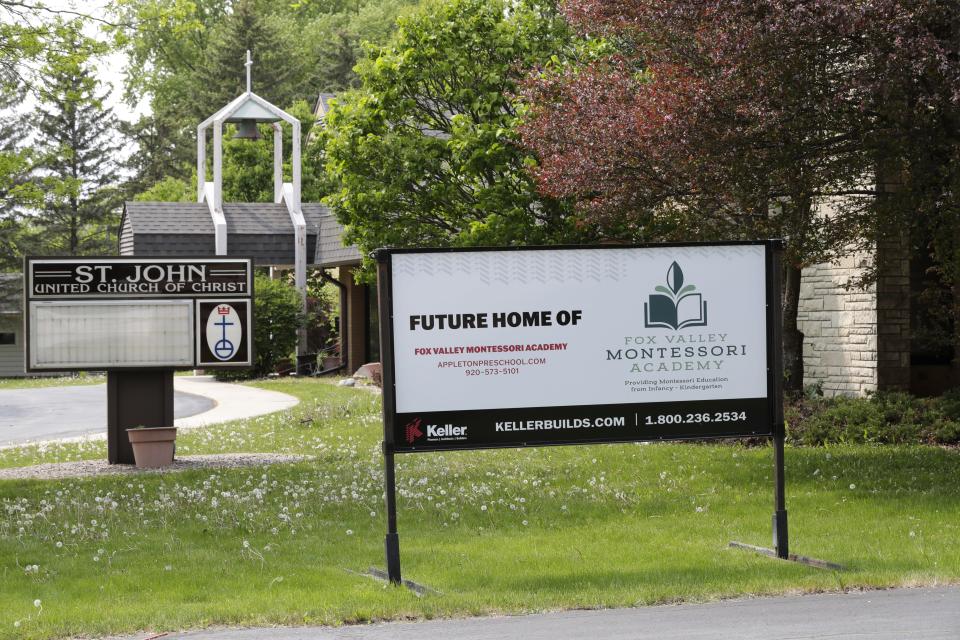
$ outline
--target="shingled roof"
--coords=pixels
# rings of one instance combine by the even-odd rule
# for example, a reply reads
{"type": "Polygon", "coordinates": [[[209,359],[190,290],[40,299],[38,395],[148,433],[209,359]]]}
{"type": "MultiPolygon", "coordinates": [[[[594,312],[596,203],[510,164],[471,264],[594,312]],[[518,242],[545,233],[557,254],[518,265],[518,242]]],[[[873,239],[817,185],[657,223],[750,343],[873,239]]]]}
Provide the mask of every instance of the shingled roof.
{"type": "MultiPolygon", "coordinates": [[[[215,253],[214,228],[207,205],[203,203],[163,202],[136,202],[126,202],[120,228],[119,247],[121,255],[149,255],[174,256],[211,255],[215,253]]],[[[228,251],[230,255],[252,256],[261,264],[285,265],[294,263],[294,232],[286,206],[282,203],[224,203],[223,209],[228,231],[228,251]]],[[[308,259],[314,264],[329,267],[360,263],[360,252],[354,247],[344,247],[341,243],[343,228],[325,206],[315,203],[305,203],[300,205],[306,222],[308,259]]]]}
{"type": "Polygon", "coordinates": [[[318,232],[318,238],[313,263],[319,266],[328,268],[360,264],[362,257],[355,245],[344,246],[342,240],[344,231],[343,227],[325,206],[317,204],[303,204],[303,211],[309,226],[314,223],[318,232]]]}

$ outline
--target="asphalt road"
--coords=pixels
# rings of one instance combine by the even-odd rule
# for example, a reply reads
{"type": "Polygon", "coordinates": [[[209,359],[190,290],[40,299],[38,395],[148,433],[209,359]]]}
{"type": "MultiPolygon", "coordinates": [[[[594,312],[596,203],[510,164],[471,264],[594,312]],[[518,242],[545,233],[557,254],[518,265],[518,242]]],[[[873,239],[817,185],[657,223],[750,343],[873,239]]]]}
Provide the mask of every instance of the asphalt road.
{"type": "MultiPolygon", "coordinates": [[[[0,445],[14,444],[29,441],[61,439],[106,432],[106,384],[96,385],[0,390],[0,445]]],[[[181,418],[205,412],[216,404],[209,398],[174,390],[174,418],[181,418]]]]}
{"type": "MultiPolygon", "coordinates": [[[[163,640],[491,640],[510,639],[539,640],[957,640],[960,636],[960,587],[926,588],[736,600],[696,605],[663,606],[593,611],[575,611],[523,616],[439,620],[414,623],[392,623],[334,628],[277,628],[203,631],[163,634],[163,640]]],[[[128,639],[135,640],[158,636],[148,631],[128,639]]]]}

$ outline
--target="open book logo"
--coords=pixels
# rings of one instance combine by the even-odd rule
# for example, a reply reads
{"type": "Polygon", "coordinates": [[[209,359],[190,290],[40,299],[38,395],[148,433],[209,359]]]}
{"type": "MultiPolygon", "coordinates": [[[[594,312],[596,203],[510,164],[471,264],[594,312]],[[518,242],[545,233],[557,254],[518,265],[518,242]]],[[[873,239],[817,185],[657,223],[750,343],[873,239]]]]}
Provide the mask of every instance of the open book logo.
{"type": "Polygon", "coordinates": [[[700,293],[695,293],[696,286],[688,284],[684,287],[684,273],[675,260],[668,269],[666,279],[667,287],[659,285],[654,288],[658,293],[649,296],[648,302],[644,304],[645,328],[658,327],[670,328],[675,330],[688,327],[707,326],[707,304],[700,293]]]}

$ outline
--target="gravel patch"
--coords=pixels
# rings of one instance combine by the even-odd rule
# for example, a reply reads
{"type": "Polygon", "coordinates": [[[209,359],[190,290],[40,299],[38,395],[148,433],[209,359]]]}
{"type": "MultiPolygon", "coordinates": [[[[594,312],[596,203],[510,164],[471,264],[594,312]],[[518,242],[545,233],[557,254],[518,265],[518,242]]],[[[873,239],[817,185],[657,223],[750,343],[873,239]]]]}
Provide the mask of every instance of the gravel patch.
{"type": "Polygon", "coordinates": [[[147,473],[165,473],[196,469],[208,469],[233,468],[274,464],[287,464],[311,460],[314,456],[264,453],[248,453],[246,454],[227,454],[180,456],[175,459],[173,465],[159,469],[139,469],[132,465],[111,465],[105,460],[92,460],[57,463],[48,463],[32,466],[0,469],[0,480],[11,479],[21,479],[42,480],[147,473]]]}

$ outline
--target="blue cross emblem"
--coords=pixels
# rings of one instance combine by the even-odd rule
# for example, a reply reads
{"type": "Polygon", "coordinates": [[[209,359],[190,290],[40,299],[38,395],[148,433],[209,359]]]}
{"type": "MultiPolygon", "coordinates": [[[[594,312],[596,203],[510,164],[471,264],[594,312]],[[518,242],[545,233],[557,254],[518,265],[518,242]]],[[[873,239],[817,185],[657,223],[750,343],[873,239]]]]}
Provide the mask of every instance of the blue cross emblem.
{"type": "Polygon", "coordinates": [[[234,322],[227,322],[226,316],[220,318],[220,322],[214,323],[217,326],[221,327],[221,339],[217,341],[214,347],[214,355],[221,360],[228,360],[235,354],[235,348],[232,342],[226,337],[226,328],[235,324],[234,322]]]}

